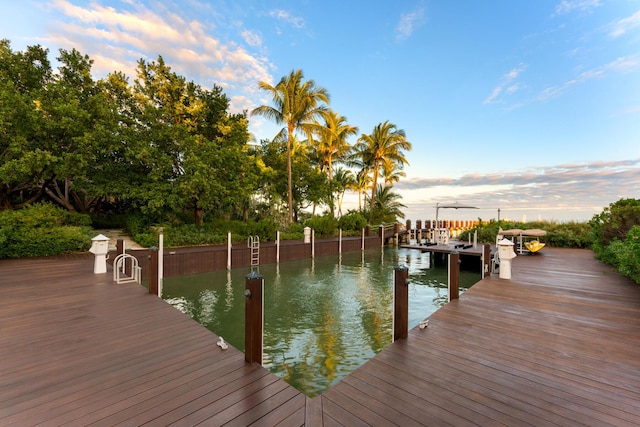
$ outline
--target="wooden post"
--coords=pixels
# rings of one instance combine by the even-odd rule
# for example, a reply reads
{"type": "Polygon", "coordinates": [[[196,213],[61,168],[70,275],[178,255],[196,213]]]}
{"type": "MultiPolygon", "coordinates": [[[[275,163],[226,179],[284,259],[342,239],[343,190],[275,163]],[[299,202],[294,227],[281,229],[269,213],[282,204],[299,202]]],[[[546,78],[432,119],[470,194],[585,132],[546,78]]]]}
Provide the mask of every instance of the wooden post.
{"type": "Polygon", "coordinates": [[[491,245],[487,243],[486,242],[483,246],[482,265],[483,263],[482,269],[482,273],[481,277],[483,278],[489,275],[490,275],[491,255],[491,245]]]}
{"type": "Polygon", "coordinates": [[[245,361],[250,363],[255,362],[262,364],[263,339],[263,297],[264,281],[263,276],[255,272],[252,272],[246,276],[245,285],[246,288],[244,293],[245,297],[245,361]]]}
{"type": "Polygon", "coordinates": [[[394,224],[394,235],[395,245],[397,246],[399,243],[399,238],[400,226],[398,222],[397,222],[395,223],[394,224]]]}
{"type": "Polygon", "coordinates": [[[448,271],[449,275],[449,302],[453,300],[459,298],[459,286],[460,268],[459,264],[460,260],[460,254],[456,251],[451,252],[449,255],[448,271]]]}
{"type": "Polygon", "coordinates": [[[232,265],[232,250],[231,233],[232,232],[228,231],[227,236],[227,269],[231,271],[232,265]]]}
{"type": "Polygon", "coordinates": [[[158,248],[154,246],[150,248],[150,253],[149,260],[150,258],[149,267],[149,293],[151,294],[158,295],[158,248]]]}
{"type": "Polygon", "coordinates": [[[395,341],[399,339],[407,338],[408,334],[408,267],[404,266],[399,266],[394,268],[394,305],[393,328],[393,340],[395,341]]]}

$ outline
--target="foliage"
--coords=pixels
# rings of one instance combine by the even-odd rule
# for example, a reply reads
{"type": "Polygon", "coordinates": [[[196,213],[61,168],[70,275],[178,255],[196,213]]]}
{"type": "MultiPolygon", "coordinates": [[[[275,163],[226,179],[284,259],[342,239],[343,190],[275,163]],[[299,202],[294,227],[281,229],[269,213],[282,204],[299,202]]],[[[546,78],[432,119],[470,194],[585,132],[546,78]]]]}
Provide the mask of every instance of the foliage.
{"type": "Polygon", "coordinates": [[[593,217],[590,223],[592,229],[593,249],[598,259],[615,267],[617,271],[640,284],[640,199],[621,199],[604,209],[602,213],[593,217]]]}
{"type": "Polygon", "coordinates": [[[251,111],[253,115],[260,115],[266,118],[274,120],[277,124],[285,126],[273,140],[286,140],[287,176],[287,204],[289,211],[288,223],[294,222],[294,212],[293,195],[294,187],[292,150],[296,132],[303,132],[310,140],[312,132],[317,128],[317,119],[328,110],[323,103],[329,103],[329,93],[325,88],[317,86],[313,80],[304,81],[302,70],[291,71],[288,76],[283,76],[275,87],[264,81],[259,82],[259,88],[271,95],[273,106],[266,105],[260,106],[251,111]]]}
{"type": "Polygon", "coordinates": [[[307,220],[304,224],[309,227],[315,231],[315,236],[318,238],[322,238],[331,237],[335,235],[337,231],[338,227],[338,221],[332,214],[327,214],[322,216],[315,216],[307,220]]]}
{"type": "Polygon", "coordinates": [[[202,224],[205,212],[215,212],[220,215],[245,214],[250,199],[261,180],[256,157],[247,150],[248,122],[245,114],[228,114],[229,100],[218,85],[206,90],[172,71],[160,56],[156,61],[139,60],[133,85],[123,73],[115,72],[96,82],[91,75],[92,60],[74,49],[70,51],[60,50],[58,71],[54,73],[48,60],[48,51],[38,46],[28,47],[25,52],[12,52],[9,41],[3,40],[0,46],[0,209],[18,209],[39,200],[50,200],[70,211],[100,213],[104,204],[123,205],[131,210],[153,215],[189,210],[196,223],[202,224]]]}
{"type": "Polygon", "coordinates": [[[640,199],[620,199],[619,201],[612,203],[599,214],[594,216],[590,222],[593,232],[593,243],[596,254],[600,253],[605,247],[615,240],[624,241],[628,232],[633,226],[640,225],[640,199]]]}
{"type": "Polygon", "coordinates": [[[532,222],[524,223],[508,221],[491,221],[488,223],[481,223],[470,230],[466,230],[459,235],[459,239],[465,241],[477,231],[478,235],[478,242],[489,243],[495,244],[496,238],[501,227],[504,230],[516,228],[525,230],[528,229],[544,229],[547,233],[543,240],[547,246],[571,248],[589,248],[591,245],[591,229],[588,223],[572,222],[565,223],[547,222],[532,222]]]}
{"type": "Polygon", "coordinates": [[[348,213],[340,217],[338,221],[338,225],[343,231],[348,233],[353,232],[360,233],[362,229],[366,227],[367,221],[366,217],[357,211],[349,211],[348,213]]]}
{"type": "MultiPolygon", "coordinates": [[[[358,158],[360,164],[365,171],[372,173],[370,204],[370,215],[375,215],[375,199],[378,192],[378,177],[381,171],[386,174],[393,170],[401,169],[408,161],[405,156],[404,152],[412,148],[411,144],[406,138],[404,130],[398,129],[395,124],[386,121],[375,126],[371,134],[364,134],[358,139],[358,143],[355,148],[355,152],[354,157],[358,158]]],[[[370,217],[370,221],[373,221],[373,217],[370,217]]]]}
{"type": "Polygon", "coordinates": [[[605,250],[607,259],[612,260],[609,263],[615,267],[617,271],[633,280],[640,285],[640,225],[634,225],[626,235],[624,241],[616,239],[612,240],[605,250]]]}
{"type": "Polygon", "coordinates": [[[23,209],[15,211],[7,210],[0,212],[0,258],[9,258],[56,255],[65,253],[86,251],[91,246],[92,230],[90,226],[91,221],[88,215],[70,212],[52,205],[43,203],[28,206],[23,209]]]}

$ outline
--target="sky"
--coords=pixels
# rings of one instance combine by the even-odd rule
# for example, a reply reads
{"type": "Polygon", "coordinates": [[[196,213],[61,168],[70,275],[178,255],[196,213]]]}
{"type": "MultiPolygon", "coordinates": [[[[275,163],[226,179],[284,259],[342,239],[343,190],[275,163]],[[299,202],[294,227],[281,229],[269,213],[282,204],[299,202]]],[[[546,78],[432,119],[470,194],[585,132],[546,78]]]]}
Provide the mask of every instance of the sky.
{"type": "MultiPolygon", "coordinates": [[[[93,74],[97,80],[118,69],[134,79],[138,59],[156,60],[160,55],[174,71],[208,89],[216,83],[230,97],[232,112],[248,111],[270,101],[258,87],[260,80],[273,84],[293,70],[302,69],[305,78],[329,90],[331,107],[362,133],[370,134],[376,125],[388,120],[404,131],[413,148],[407,155],[406,177],[393,187],[402,197],[406,219],[435,219],[435,205],[459,202],[479,209],[440,210],[440,219],[485,220],[500,218],[521,221],[585,221],[622,198],[640,198],[640,0],[487,0],[324,1],[112,0],[23,0],[0,2],[0,38],[9,39],[14,52],[36,44],[49,48],[52,61],[61,49],[76,49],[94,59],[93,74]]],[[[278,127],[260,117],[250,117],[250,130],[258,141],[274,137],[278,127]]],[[[345,208],[357,207],[357,195],[345,199],[345,208]]]]}

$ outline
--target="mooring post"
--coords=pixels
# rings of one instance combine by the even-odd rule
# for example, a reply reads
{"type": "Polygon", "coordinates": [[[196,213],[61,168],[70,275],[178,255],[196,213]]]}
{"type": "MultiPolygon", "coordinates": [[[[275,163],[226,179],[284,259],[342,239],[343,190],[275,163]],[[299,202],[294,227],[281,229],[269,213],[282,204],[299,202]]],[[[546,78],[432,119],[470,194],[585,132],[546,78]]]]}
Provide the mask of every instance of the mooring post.
{"type": "Polygon", "coordinates": [[[399,242],[400,224],[397,222],[395,223],[394,224],[394,234],[395,244],[396,246],[400,243],[399,242]]]}
{"type": "Polygon", "coordinates": [[[487,243],[486,242],[483,246],[482,265],[483,263],[482,270],[483,268],[482,274],[482,278],[487,277],[485,276],[490,275],[491,253],[491,245],[487,243]]]}
{"type": "Polygon", "coordinates": [[[150,248],[149,263],[149,293],[151,294],[158,295],[158,257],[159,253],[157,247],[154,246],[150,248]]]}
{"type": "Polygon", "coordinates": [[[408,337],[408,282],[408,267],[404,266],[397,266],[394,270],[394,304],[393,327],[393,341],[400,339],[408,337]]]}
{"type": "Polygon", "coordinates": [[[256,272],[251,272],[246,276],[244,293],[245,297],[245,361],[250,363],[255,362],[262,364],[263,336],[263,297],[264,281],[263,276],[256,272]]]}
{"type": "Polygon", "coordinates": [[[276,263],[279,263],[280,261],[280,230],[276,231],[276,263]]]}
{"type": "Polygon", "coordinates": [[[460,255],[457,251],[453,251],[453,252],[449,254],[448,270],[449,276],[449,295],[448,299],[450,303],[453,299],[459,299],[459,288],[460,266],[459,267],[460,259],[460,255]]]}
{"type": "Polygon", "coordinates": [[[338,253],[341,254],[342,254],[342,230],[340,227],[339,232],[339,242],[338,253]]]}

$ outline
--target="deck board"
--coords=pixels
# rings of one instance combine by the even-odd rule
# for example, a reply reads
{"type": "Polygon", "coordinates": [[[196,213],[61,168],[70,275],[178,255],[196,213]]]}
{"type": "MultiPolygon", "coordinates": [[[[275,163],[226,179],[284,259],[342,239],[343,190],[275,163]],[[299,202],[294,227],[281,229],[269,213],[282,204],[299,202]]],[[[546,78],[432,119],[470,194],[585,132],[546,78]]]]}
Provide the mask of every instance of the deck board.
{"type": "Polygon", "coordinates": [[[245,363],[243,354],[231,346],[224,352],[215,343],[219,337],[135,284],[112,284],[111,274],[94,275],[92,257],[76,255],[28,260],[0,260],[0,425],[30,426],[143,425],[192,425],[321,426],[396,425],[613,426],[640,425],[640,287],[594,259],[591,251],[545,248],[539,254],[514,258],[510,281],[491,274],[431,316],[428,328],[411,330],[407,339],[396,342],[320,396],[311,400],[258,365],[245,363]]]}
{"type": "Polygon", "coordinates": [[[640,340],[637,333],[640,327],[640,287],[594,259],[591,251],[545,248],[544,252],[531,256],[520,256],[513,261],[512,279],[505,280],[493,275],[476,284],[456,300],[433,314],[426,330],[413,329],[406,340],[396,342],[324,394],[323,399],[339,399],[340,393],[346,393],[353,379],[362,379],[370,388],[367,393],[373,401],[370,408],[387,403],[387,393],[412,403],[413,407],[405,410],[431,417],[428,424],[447,424],[460,425],[464,422],[482,425],[574,425],[615,426],[640,424],[640,340]]]}

